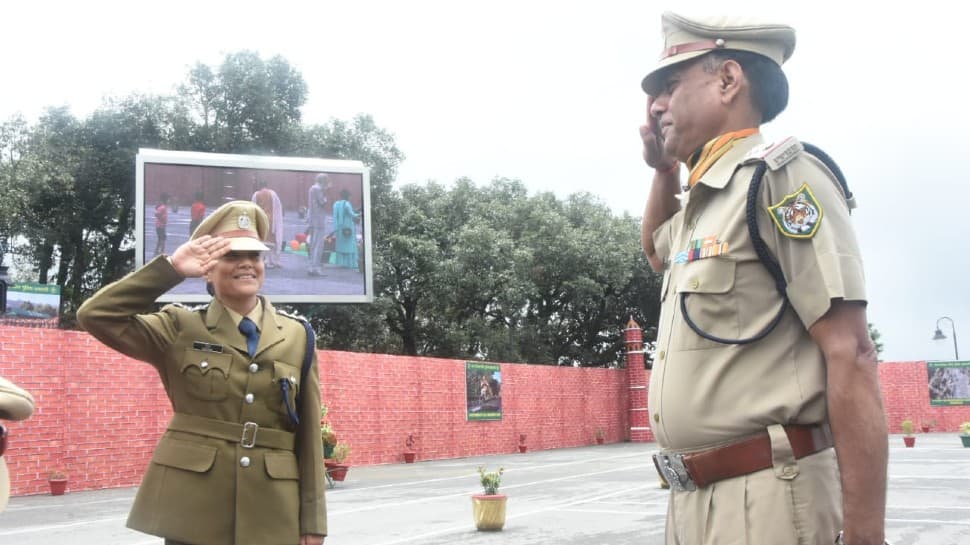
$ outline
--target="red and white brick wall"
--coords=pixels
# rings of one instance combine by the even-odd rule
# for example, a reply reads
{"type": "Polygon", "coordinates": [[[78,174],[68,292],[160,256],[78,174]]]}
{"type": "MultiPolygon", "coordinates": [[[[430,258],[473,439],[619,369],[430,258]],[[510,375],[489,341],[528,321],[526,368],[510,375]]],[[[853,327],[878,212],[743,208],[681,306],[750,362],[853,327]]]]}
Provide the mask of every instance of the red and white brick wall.
{"type": "MultiPolygon", "coordinates": [[[[352,450],[348,463],[359,465],[402,462],[406,436],[413,432],[418,460],[516,452],[521,432],[529,451],[594,444],[596,428],[602,428],[609,443],[628,439],[626,371],[622,369],[576,368],[502,363],[503,420],[486,422],[466,422],[465,366],[462,360],[319,351],[323,401],[331,408],[329,417],[340,440],[348,442],[352,450]]],[[[137,485],[172,412],[154,368],[116,353],[83,332],[0,326],[0,374],[31,392],[37,405],[34,415],[25,422],[8,422],[12,440],[6,458],[11,474],[13,495],[48,493],[47,474],[56,469],[69,473],[69,490],[86,490],[137,485]]]]}

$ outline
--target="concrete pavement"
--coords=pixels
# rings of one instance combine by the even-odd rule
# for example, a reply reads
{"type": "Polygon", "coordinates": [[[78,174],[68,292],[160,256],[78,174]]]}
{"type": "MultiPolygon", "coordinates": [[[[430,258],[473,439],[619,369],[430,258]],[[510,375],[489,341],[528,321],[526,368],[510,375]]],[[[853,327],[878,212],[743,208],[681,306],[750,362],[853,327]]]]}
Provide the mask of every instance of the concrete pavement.
{"type": "MultiPolygon", "coordinates": [[[[650,456],[657,446],[653,443],[624,443],[503,455],[351,468],[347,480],[328,491],[330,534],[326,545],[421,545],[468,544],[537,545],[541,544],[628,545],[661,545],[668,492],[660,489],[650,456]],[[476,532],[472,518],[470,495],[479,492],[477,466],[506,468],[500,492],[509,495],[506,528],[498,533],[476,532]]],[[[970,449],[963,448],[955,433],[918,434],[916,449],[905,449],[899,436],[890,437],[890,487],[887,517],[887,537],[896,545],[970,545],[970,449]]],[[[12,498],[8,510],[0,515],[0,545],[40,545],[68,543],[75,545],[161,545],[163,540],[125,529],[124,522],[136,489],[130,488],[86,492],[70,492],[63,497],[35,496],[12,498]]]]}

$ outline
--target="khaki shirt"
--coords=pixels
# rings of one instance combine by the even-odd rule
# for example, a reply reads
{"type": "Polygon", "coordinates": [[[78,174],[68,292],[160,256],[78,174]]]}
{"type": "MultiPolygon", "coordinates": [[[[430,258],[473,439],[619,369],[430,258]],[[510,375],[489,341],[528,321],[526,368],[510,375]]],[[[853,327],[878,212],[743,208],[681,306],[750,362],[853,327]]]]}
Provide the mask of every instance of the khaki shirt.
{"type": "Polygon", "coordinates": [[[169,304],[157,312],[150,312],[156,298],[184,280],[163,256],[101,290],[81,306],[77,315],[82,327],[111,348],[154,366],[176,413],[239,425],[249,422],[259,425],[252,448],[235,439],[227,440],[206,435],[203,430],[168,429],[160,439],[137,494],[127,524],[131,528],[183,542],[213,545],[297,544],[301,534],[326,534],[325,476],[319,420],[321,399],[315,349],[305,383],[300,376],[306,348],[306,330],[298,320],[280,314],[263,298],[259,344],[253,357],[248,356],[246,340],[227,308],[214,298],[208,306],[193,310],[169,304]],[[290,402],[301,392],[300,425],[293,426],[283,401],[280,381],[291,381],[290,402]],[[259,442],[264,429],[294,434],[295,448],[268,447],[259,442]]]}
{"type": "Polygon", "coordinates": [[[832,298],[865,301],[863,268],[846,201],[835,177],[815,158],[804,151],[778,170],[767,170],[757,202],[757,221],[761,236],[784,272],[790,305],[776,328],[763,339],[744,345],[721,344],[701,337],[689,327],[681,310],[681,299],[685,294],[687,314],[703,331],[723,339],[744,339],[760,333],[776,315],[782,303],[771,275],[758,258],[748,232],[745,216],[747,192],[757,163],[745,160],[745,155],[764,140],[759,133],[738,142],[682,197],[682,208],[652,234],[658,254],[666,268],[661,290],[661,311],[656,354],[650,381],[648,404],[652,429],[661,447],[673,450],[693,450],[736,440],[761,431],[771,424],[819,424],[827,421],[825,359],[807,330],[828,311],[832,298]],[[791,238],[783,234],[767,211],[807,183],[822,210],[819,226],[812,238],[791,238]],[[726,252],[686,262],[676,257],[698,239],[727,244],[726,252]]]}

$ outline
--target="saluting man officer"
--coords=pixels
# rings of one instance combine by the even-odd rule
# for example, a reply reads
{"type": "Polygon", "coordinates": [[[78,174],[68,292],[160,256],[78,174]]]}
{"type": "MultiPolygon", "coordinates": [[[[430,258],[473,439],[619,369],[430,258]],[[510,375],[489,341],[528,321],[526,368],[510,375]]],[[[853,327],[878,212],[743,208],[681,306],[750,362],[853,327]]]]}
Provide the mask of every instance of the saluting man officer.
{"type": "Polygon", "coordinates": [[[648,399],[652,428],[662,449],[654,461],[672,487],[665,534],[667,545],[746,543],[750,545],[875,545],[884,543],[887,431],[878,382],[875,348],[868,335],[863,265],[849,216],[852,201],[837,166],[814,148],[792,138],[766,143],[758,129],[787,107],[789,85],[780,67],[793,53],[796,35],[792,27],[729,17],[689,18],[667,12],[661,17],[665,44],[659,64],[643,78],[649,116],[640,130],[645,160],[655,171],[642,225],[642,244],[653,269],[664,272],[657,348],[648,399]]]}
{"type": "Polygon", "coordinates": [[[126,525],[134,529],[164,537],[166,544],[215,545],[321,545],[327,532],[322,447],[319,434],[320,390],[312,332],[302,321],[279,313],[259,293],[264,279],[263,250],[269,220],[252,201],[232,201],[213,212],[171,256],[159,256],[140,269],[99,291],[77,311],[80,325],[112,349],[155,366],[175,413],[158,444],[137,495],[126,525]],[[193,310],[170,304],[153,313],[153,301],[188,277],[204,277],[215,297],[205,308],[193,310]]]}

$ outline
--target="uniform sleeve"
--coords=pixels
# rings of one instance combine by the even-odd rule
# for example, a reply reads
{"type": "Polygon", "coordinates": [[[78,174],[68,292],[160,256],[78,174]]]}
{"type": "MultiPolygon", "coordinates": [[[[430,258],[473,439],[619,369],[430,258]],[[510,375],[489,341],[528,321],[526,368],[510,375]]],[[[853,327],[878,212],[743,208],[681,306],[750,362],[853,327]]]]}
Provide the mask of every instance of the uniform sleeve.
{"type": "Polygon", "coordinates": [[[793,308],[807,329],[827,312],[833,299],[866,302],[864,273],[860,250],[850,219],[848,206],[837,180],[821,162],[805,152],[780,171],[769,171],[765,178],[758,221],[762,237],[775,253],[787,282],[787,294],[793,308]],[[817,211],[816,226],[811,226],[813,210],[817,211]],[[786,216],[785,210],[793,205],[794,209],[786,216]]]}
{"type": "Polygon", "coordinates": [[[672,227],[674,219],[679,215],[675,215],[663,222],[653,233],[652,236],[657,257],[660,258],[665,265],[669,264],[670,251],[672,246],[672,227]]]}
{"type": "Polygon", "coordinates": [[[297,440],[298,458],[300,462],[300,517],[301,535],[308,534],[327,535],[327,522],[325,492],[325,482],[322,445],[320,430],[321,397],[317,354],[315,348],[312,355],[311,367],[307,375],[306,382],[302,385],[300,415],[300,423],[297,432],[297,440]]]}
{"type": "Polygon", "coordinates": [[[106,345],[128,356],[157,365],[168,346],[178,337],[176,312],[175,307],[168,306],[160,312],[153,312],[156,298],[184,280],[163,255],[159,256],[140,269],[103,288],[82,304],[77,313],[77,319],[82,328],[106,345]]]}

